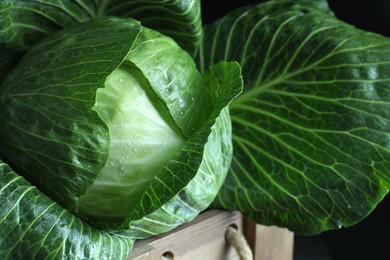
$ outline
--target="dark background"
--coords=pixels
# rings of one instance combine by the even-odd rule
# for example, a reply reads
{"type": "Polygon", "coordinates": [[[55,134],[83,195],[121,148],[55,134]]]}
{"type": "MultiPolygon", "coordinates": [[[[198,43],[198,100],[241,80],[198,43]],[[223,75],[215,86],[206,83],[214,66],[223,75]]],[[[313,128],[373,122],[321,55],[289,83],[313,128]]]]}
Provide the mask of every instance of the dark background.
{"type": "MultiPolygon", "coordinates": [[[[307,237],[296,235],[294,243],[294,260],[347,260],[351,259],[356,260],[390,260],[390,196],[388,195],[366,219],[351,227],[344,229],[333,231],[328,231],[316,236],[307,237]]],[[[384,35],[390,38],[390,0],[372,0],[368,1],[338,0],[328,0],[329,6],[338,18],[359,28],[384,35]]],[[[215,20],[238,7],[248,4],[256,3],[261,1],[247,0],[224,0],[223,4],[219,4],[215,7],[217,1],[206,0],[202,1],[203,22],[208,23],[215,20]]]]}

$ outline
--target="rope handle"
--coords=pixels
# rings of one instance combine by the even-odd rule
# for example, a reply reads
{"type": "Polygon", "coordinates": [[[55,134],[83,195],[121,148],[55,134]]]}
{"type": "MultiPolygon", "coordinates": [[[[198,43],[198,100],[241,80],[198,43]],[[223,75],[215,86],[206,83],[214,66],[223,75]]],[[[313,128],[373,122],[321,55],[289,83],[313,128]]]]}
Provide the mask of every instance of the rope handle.
{"type": "Polygon", "coordinates": [[[226,231],[225,233],[225,237],[227,241],[227,243],[235,248],[241,260],[253,260],[253,255],[251,250],[243,234],[239,233],[237,229],[233,226],[229,226],[226,231]]]}

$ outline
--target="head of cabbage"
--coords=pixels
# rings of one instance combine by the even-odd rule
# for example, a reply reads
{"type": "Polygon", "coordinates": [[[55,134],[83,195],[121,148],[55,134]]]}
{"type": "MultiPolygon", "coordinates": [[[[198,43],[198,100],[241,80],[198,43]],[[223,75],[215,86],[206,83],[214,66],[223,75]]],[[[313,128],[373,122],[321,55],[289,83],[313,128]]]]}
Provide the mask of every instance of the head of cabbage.
{"type": "Polygon", "coordinates": [[[241,92],[242,84],[239,67],[236,63],[224,62],[213,66],[201,76],[191,57],[170,38],[150,29],[143,27],[135,20],[118,18],[104,18],[67,28],[40,42],[29,51],[5,81],[2,88],[0,100],[2,126],[0,132],[0,154],[19,172],[62,206],[93,225],[134,238],[141,238],[167,231],[183,223],[191,220],[212,202],[224,180],[232,158],[231,127],[227,104],[241,92]]]}

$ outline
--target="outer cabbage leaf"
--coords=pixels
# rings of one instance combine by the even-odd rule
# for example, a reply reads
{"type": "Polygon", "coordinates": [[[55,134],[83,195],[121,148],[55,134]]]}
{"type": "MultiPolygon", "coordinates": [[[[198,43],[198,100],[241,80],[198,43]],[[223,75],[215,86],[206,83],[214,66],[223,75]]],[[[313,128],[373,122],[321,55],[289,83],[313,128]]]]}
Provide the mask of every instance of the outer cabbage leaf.
{"type": "Polygon", "coordinates": [[[105,18],[69,27],[36,45],[27,53],[8,77],[1,89],[0,103],[2,113],[1,142],[0,151],[3,159],[35,185],[55,198],[56,202],[69,209],[77,207],[77,200],[93,182],[106,160],[109,143],[107,128],[95,111],[91,110],[95,102],[96,89],[104,86],[105,80],[110,73],[123,62],[141,28],[138,22],[130,19],[105,18]]]}
{"type": "Polygon", "coordinates": [[[105,1],[106,5],[104,8],[105,15],[109,15],[130,17],[141,21],[142,25],[156,30],[173,38],[179,45],[193,56],[196,54],[200,43],[202,27],[201,28],[200,0],[168,0],[164,1],[156,0],[115,0],[113,1],[105,1]]]}
{"type": "Polygon", "coordinates": [[[99,0],[69,0],[65,1],[61,0],[32,0],[28,1],[14,0],[4,0],[0,2],[0,29],[0,47],[6,47],[21,51],[26,50],[41,39],[62,28],[70,26],[96,17],[99,7],[99,0]]]}
{"type": "Polygon", "coordinates": [[[7,62],[11,59],[16,62],[22,53],[26,51],[36,43],[51,34],[63,28],[98,17],[114,15],[134,18],[140,21],[143,25],[157,30],[173,38],[187,51],[194,57],[199,47],[201,31],[200,0],[194,0],[166,1],[144,0],[130,1],[118,0],[114,1],[96,0],[32,0],[28,1],[20,0],[4,0],[0,2],[0,47],[3,53],[0,56],[0,82],[11,66],[7,62]],[[8,66],[1,66],[6,63],[8,66]]]}
{"type": "Polygon", "coordinates": [[[368,215],[389,191],[390,177],[390,144],[390,42],[388,38],[361,31],[338,20],[324,10],[324,5],[319,0],[314,4],[304,1],[270,1],[263,4],[247,7],[233,12],[216,22],[205,27],[198,64],[202,68],[221,60],[235,60],[241,64],[245,87],[245,92],[230,105],[233,130],[234,159],[227,178],[213,206],[226,209],[242,211],[247,217],[264,224],[284,226],[300,234],[314,234],[325,230],[349,226],[361,220],[368,215]]]}
{"type": "Polygon", "coordinates": [[[1,204],[0,219],[0,259],[125,259],[129,252],[133,244],[133,240],[128,239],[97,230],[89,226],[53,201],[15,172],[6,164],[0,160],[0,200],[1,204]]]}

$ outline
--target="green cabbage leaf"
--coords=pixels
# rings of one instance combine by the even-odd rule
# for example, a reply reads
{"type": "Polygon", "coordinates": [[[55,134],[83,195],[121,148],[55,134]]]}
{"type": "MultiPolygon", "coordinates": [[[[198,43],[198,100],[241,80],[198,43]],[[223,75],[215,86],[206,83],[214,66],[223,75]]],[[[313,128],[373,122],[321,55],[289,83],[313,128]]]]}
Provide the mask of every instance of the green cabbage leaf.
{"type": "Polygon", "coordinates": [[[283,226],[301,234],[313,234],[354,224],[367,216],[390,190],[390,152],[389,148],[390,118],[390,42],[388,38],[359,30],[335,18],[327,8],[324,1],[269,1],[265,3],[236,10],[212,24],[206,26],[198,62],[200,69],[221,60],[236,61],[240,63],[245,84],[244,91],[230,106],[233,129],[234,157],[228,176],[213,206],[220,208],[241,211],[249,218],[263,224],[283,226]]]}
{"type": "Polygon", "coordinates": [[[3,76],[10,71],[23,53],[29,49],[36,43],[44,38],[61,29],[86,21],[99,17],[108,16],[113,16],[130,17],[138,20],[145,26],[156,30],[173,38],[179,45],[193,56],[197,53],[201,37],[202,28],[201,25],[200,0],[181,1],[171,0],[161,1],[151,0],[147,1],[131,0],[117,0],[113,1],[99,0],[69,0],[65,1],[61,0],[31,0],[27,1],[21,0],[4,0],[0,2],[0,47],[2,51],[0,55],[0,83],[2,80],[3,76]]]}
{"type": "Polygon", "coordinates": [[[15,172],[6,164],[0,161],[0,200],[1,204],[0,219],[0,229],[1,233],[0,248],[0,255],[1,259],[118,259],[125,259],[133,245],[133,240],[104,232],[90,226],[74,215],[70,213],[47,196],[15,172]]]}

